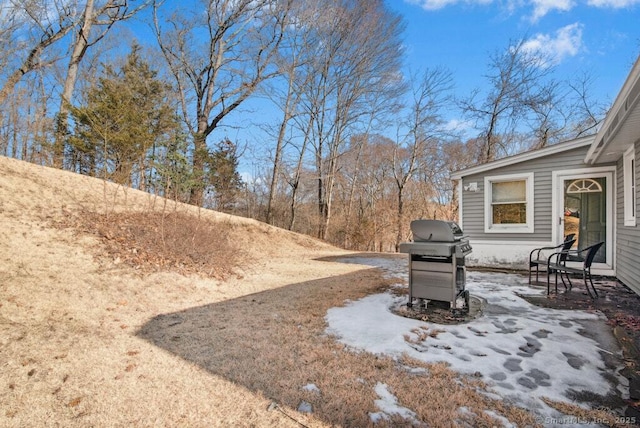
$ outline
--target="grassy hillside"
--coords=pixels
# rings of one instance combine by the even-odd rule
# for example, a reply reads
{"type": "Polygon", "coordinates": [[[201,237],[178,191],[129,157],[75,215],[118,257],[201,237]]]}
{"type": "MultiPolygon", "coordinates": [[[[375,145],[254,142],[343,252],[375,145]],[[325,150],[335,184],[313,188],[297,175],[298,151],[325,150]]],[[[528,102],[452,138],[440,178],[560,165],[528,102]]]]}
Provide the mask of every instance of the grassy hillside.
{"type": "Polygon", "coordinates": [[[198,366],[170,355],[135,335],[139,328],[157,315],[221,301],[334,274],[353,272],[360,267],[316,261],[317,257],[337,254],[341,251],[312,239],[250,220],[171,203],[131,189],[127,189],[92,178],[0,157],[0,352],[0,426],[101,426],[124,425],[210,426],[240,421],[244,424],[296,425],[281,413],[267,411],[268,399],[220,376],[210,376],[198,366]]]}

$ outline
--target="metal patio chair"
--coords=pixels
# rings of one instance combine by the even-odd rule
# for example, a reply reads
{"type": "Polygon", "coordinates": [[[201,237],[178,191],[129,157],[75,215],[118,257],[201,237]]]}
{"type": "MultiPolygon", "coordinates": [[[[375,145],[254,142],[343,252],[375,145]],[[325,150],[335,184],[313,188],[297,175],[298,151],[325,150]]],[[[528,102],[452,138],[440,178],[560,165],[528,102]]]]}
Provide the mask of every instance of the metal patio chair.
{"type": "Polygon", "coordinates": [[[577,274],[582,275],[583,280],[588,293],[591,298],[599,297],[592,280],[591,267],[594,259],[597,253],[604,243],[604,240],[581,250],[571,250],[558,252],[549,256],[547,266],[547,294],[550,294],[550,274],[553,270],[555,274],[555,291],[557,294],[558,280],[559,273],[563,284],[566,290],[567,286],[563,277],[566,277],[570,290],[572,285],[569,274],[577,274]],[[578,257],[582,259],[582,267],[577,267],[567,266],[566,263],[569,255],[578,257]],[[589,283],[593,291],[593,295],[589,287],[589,283]]]}

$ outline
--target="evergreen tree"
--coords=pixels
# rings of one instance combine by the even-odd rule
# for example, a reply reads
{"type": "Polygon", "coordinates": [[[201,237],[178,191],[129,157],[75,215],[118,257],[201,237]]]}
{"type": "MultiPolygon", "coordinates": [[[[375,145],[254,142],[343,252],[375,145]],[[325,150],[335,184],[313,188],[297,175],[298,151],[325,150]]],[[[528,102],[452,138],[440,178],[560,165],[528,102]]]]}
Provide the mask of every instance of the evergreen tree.
{"type": "Polygon", "coordinates": [[[232,212],[243,186],[242,180],[238,172],[238,161],[237,146],[228,139],[224,139],[218,143],[215,150],[208,155],[207,177],[210,187],[210,191],[213,195],[213,208],[221,211],[232,212]]]}
{"type": "Polygon", "coordinates": [[[70,143],[70,163],[80,172],[103,176],[118,183],[131,185],[146,190],[152,171],[151,157],[159,149],[168,145],[180,128],[175,109],[169,101],[170,89],[168,85],[157,78],[157,73],[141,58],[139,46],[133,45],[124,65],[118,71],[109,65],[104,65],[104,71],[96,85],[86,92],[86,105],[72,109],[75,127],[70,143]]]}
{"type": "Polygon", "coordinates": [[[188,149],[188,142],[185,133],[177,133],[175,138],[167,141],[164,145],[159,147],[154,151],[153,158],[153,173],[151,182],[154,191],[169,199],[184,202],[188,202],[192,188],[197,184],[195,174],[194,176],[188,149]]]}

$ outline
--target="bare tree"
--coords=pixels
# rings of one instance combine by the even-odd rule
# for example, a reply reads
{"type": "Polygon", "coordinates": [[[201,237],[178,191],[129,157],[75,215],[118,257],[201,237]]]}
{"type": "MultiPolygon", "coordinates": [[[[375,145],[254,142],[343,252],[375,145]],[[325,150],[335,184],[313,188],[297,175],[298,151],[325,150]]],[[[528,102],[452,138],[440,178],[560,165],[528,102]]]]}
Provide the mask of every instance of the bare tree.
{"type": "Polygon", "coordinates": [[[397,203],[396,223],[397,231],[395,246],[397,251],[399,244],[404,239],[404,226],[406,222],[404,216],[404,191],[407,184],[411,181],[418,170],[434,172],[441,168],[433,161],[437,158],[439,141],[445,133],[443,126],[443,110],[446,104],[451,98],[451,91],[453,87],[451,75],[448,71],[440,68],[427,70],[417,79],[412,75],[413,86],[411,94],[411,103],[406,110],[406,119],[400,124],[392,161],[392,175],[396,189],[397,203]]]}
{"type": "MultiPolygon", "coordinates": [[[[313,40],[313,29],[314,4],[306,2],[293,2],[292,6],[290,23],[285,28],[284,38],[276,57],[276,62],[281,79],[275,80],[266,89],[265,93],[282,110],[282,118],[278,126],[274,156],[266,212],[266,222],[273,225],[274,202],[276,197],[284,154],[286,134],[291,121],[298,114],[302,95],[300,88],[304,87],[310,76],[302,72],[302,67],[309,62],[315,48],[313,40]]],[[[295,193],[300,172],[298,167],[298,172],[288,181],[295,193]]],[[[296,202],[292,202],[291,221],[289,227],[293,226],[295,214],[293,210],[296,202]]],[[[303,140],[300,152],[304,153],[306,147],[303,140]]]]}
{"type": "Polygon", "coordinates": [[[0,115],[0,153],[9,156],[27,161],[46,165],[50,164],[49,154],[50,150],[49,142],[51,138],[53,129],[47,108],[52,96],[46,85],[44,73],[36,72],[24,78],[27,84],[18,86],[9,95],[5,102],[6,106],[0,115]]]}
{"type": "Polygon", "coordinates": [[[135,1],[121,0],[108,0],[104,1],[86,0],[81,20],[75,27],[76,31],[71,43],[71,53],[60,101],[60,104],[56,126],[56,139],[54,147],[54,165],[59,168],[63,167],[64,149],[64,140],[68,132],[68,115],[80,65],[88,49],[102,40],[116,22],[127,20],[149,4],[150,0],[143,1],[136,7],[130,10],[130,3],[136,3],[135,1]],[[93,27],[99,27],[98,33],[92,34],[93,27]]]}
{"type": "Polygon", "coordinates": [[[570,90],[570,94],[567,98],[571,101],[571,105],[572,120],[570,124],[570,130],[572,138],[576,138],[596,132],[600,124],[606,115],[608,107],[601,102],[597,102],[590,97],[590,88],[593,80],[591,75],[587,72],[584,72],[568,83],[570,90]]]}
{"type": "Polygon", "coordinates": [[[203,202],[202,198],[204,189],[205,165],[208,154],[207,137],[216,129],[226,117],[253,94],[261,83],[275,75],[277,71],[273,67],[273,57],[282,39],[290,0],[267,0],[259,2],[252,0],[210,0],[201,2],[205,10],[184,11],[184,4],[180,6],[162,23],[158,3],[154,1],[154,29],[163,54],[175,79],[180,94],[183,116],[193,140],[193,172],[200,175],[201,185],[192,188],[190,202],[199,205],[203,202]]]}
{"type": "Polygon", "coordinates": [[[25,41],[20,37],[18,32],[24,27],[26,17],[22,10],[11,3],[3,4],[0,8],[0,12],[2,19],[0,22],[0,73],[4,73],[12,62],[19,51],[26,48],[25,41]]]}
{"type": "Polygon", "coordinates": [[[533,132],[534,140],[531,148],[541,148],[567,139],[571,139],[595,133],[606,112],[606,106],[591,99],[590,94],[590,88],[592,81],[590,74],[585,72],[565,82],[552,82],[541,89],[547,92],[542,98],[545,102],[530,105],[533,114],[531,128],[533,132]]]}
{"type": "Polygon", "coordinates": [[[78,24],[79,18],[73,3],[65,0],[38,1],[30,0],[10,0],[3,8],[3,18],[0,31],[3,46],[13,46],[14,48],[4,52],[2,56],[2,64],[7,77],[0,88],[0,104],[4,102],[24,75],[37,69],[42,68],[55,62],[55,57],[43,57],[44,53],[65,36],[78,24]],[[6,14],[7,20],[3,19],[6,14]],[[18,58],[13,58],[14,54],[18,58]]]}
{"type": "Polygon", "coordinates": [[[531,125],[534,141],[533,148],[543,148],[562,138],[563,132],[565,128],[566,119],[562,107],[562,101],[559,90],[559,83],[554,83],[540,89],[545,92],[541,97],[545,101],[538,103],[531,103],[530,107],[532,115],[531,125]]]}
{"type": "Polygon", "coordinates": [[[308,120],[308,127],[304,133],[302,143],[298,149],[298,155],[294,171],[288,179],[287,184],[291,187],[291,192],[289,208],[290,214],[289,230],[293,230],[296,222],[297,216],[298,196],[304,171],[304,162],[311,134],[310,129],[312,125],[312,121],[308,120]]]}
{"type": "Polygon", "coordinates": [[[352,136],[344,153],[341,157],[341,166],[337,182],[339,186],[338,202],[339,210],[339,225],[340,233],[334,240],[345,248],[360,249],[370,249],[370,242],[376,240],[375,230],[377,201],[385,195],[383,189],[389,171],[388,162],[391,157],[393,143],[388,139],[380,135],[364,133],[352,136]]]}
{"type": "Polygon", "coordinates": [[[317,33],[317,44],[313,60],[308,67],[307,74],[312,77],[304,89],[304,111],[313,126],[308,129],[313,134],[309,141],[313,144],[317,182],[317,195],[319,222],[318,237],[325,239],[332,215],[331,208],[335,181],[339,166],[339,158],[346,142],[348,133],[367,112],[368,94],[388,90],[388,82],[397,79],[401,51],[399,35],[402,28],[400,19],[386,10],[382,1],[338,0],[327,0],[318,3],[314,29],[317,33]]]}
{"type": "Polygon", "coordinates": [[[378,250],[385,247],[393,241],[386,238],[394,233],[393,208],[393,186],[391,172],[391,163],[395,146],[393,141],[386,137],[375,134],[361,134],[351,138],[348,148],[341,157],[341,166],[336,182],[336,192],[335,204],[337,208],[332,233],[329,234],[330,240],[347,248],[357,250],[378,250]]]}
{"type": "Polygon", "coordinates": [[[365,95],[368,114],[362,118],[361,133],[351,137],[350,150],[356,154],[349,164],[353,172],[348,180],[348,191],[346,197],[344,212],[345,217],[344,234],[345,238],[343,246],[348,249],[351,245],[348,241],[354,228],[360,228],[354,220],[353,212],[355,207],[357,191],[360,185],[360,176],[361,162],[365,151],[370,149],[370,140],[373,136],[375,142],[382,138],[375,134],[377,131],[391,128],[396,118],[400,113],[402,108],[402,97],[409,86],[406,82],[394,79],[390,79],[387,83],[387,88],[381,91],[375,91],[365,95]]]}
{"type": "Polygon", "coordinates": [[[544,111],[544,106],[553,103],[555,82],[548,78],[554,68],[549,65],[553,63],[538,52],[530,52],[525,49],[524,40],[514,43],[510,43],[507,49],[491,56],[489,67],[491,72],[487,77],[489,85],[489,92],[483,95],[476,91],[467,99],[461,101],[461,106],[466,115],[475,121],[484,145],[479,162],[488,162],[494,160],[501,149],[503,153],[508,153],[518,134],[519,129],[532,110],[544,111]]]}

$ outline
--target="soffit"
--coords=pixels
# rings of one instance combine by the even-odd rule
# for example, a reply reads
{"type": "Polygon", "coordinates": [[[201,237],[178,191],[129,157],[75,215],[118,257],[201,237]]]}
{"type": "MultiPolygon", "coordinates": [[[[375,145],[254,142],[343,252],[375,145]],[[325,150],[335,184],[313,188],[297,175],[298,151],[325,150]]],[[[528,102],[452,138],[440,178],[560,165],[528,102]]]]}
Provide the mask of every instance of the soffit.
{"type": "Polygon", "coordinates": [[[605,119],[602,127],[596,136],[594,144],[587,153],[586,162],[593,164],[615,162],[622,157],[625,151],[633,144],[640,139],[640,57],[636,62],[611,109],[605,119]]]}

